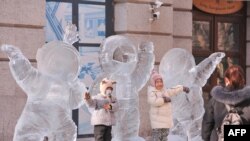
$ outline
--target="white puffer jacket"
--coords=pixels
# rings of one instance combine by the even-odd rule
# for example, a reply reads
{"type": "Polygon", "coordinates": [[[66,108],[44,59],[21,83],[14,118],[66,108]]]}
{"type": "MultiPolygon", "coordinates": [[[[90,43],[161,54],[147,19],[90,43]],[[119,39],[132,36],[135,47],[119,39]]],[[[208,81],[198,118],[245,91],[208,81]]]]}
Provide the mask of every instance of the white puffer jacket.
{"type": "Polygon", "coordinates": [[[151,125],[152,129],[161,128],[170,128],[173,126],[172,111],[171,106],[171,102],[165,103],[163,97],[165,96],[170,97],[178,94],[182,92],[183,92],[183,86],[180,85],[173,88],[165,90],[166,89],[160,90],[162,91],[158,90],[154,87],[149,86],[148,89],[148,102],[150,105],[150,117],[151,125]]]}
{"type": "Polygon", "coordinates": [[[98,94],[92,98],[85,100],[86,104],[90,107],[95,108],[95,109],[92,114],[91,120],[91,124],[94,125],[103,125],[110,126],[115,125],[115,121],[116,123],[114,112],[117,111],[118,107],[116,99],[113,95],[112,100],[106,97],[101,94],[98,94]],[[111,104],[112,108],[111,110],[106,110],[102,107],[106,104],[111,104]]]}

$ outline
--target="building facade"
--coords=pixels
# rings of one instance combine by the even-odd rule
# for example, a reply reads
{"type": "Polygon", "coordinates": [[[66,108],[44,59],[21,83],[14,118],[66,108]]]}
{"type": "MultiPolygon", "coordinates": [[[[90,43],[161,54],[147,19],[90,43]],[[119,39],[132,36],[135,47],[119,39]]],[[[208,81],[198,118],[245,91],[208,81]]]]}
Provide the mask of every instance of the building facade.
{"type": "MultiPolygon", "coordinates": [[[[111,17],[111,21],[106,29],[106,36],[114,34],[124,35],[129,37],[133,40],[134,44],[138,44],[143,41],[154,41],[156,61],[154,65],[158,66],[163,55],[171,48],[182,48],[186,49],[194,54],[198,62],[213,52],[218,51],[221,46],[223,40],[214,31],[219,31],[224,29],[228,26],[236,24],[236,29],[233,27],[231,38],[237,38],[233,44],[239,45],[241,51],[235,53],[227,52],[228,57],[235,58],[235,63],[239,64],[245,69],[247,84],[250,85],[250,2],[244,2],[243,8],[237,13],[223,15],[209,14],[194,7],[192,0],[161,0],[164,4],[157,9],[160,13],[159,19],[152,21],[149,19],[153,17],[150,7],[155,0],[113,0],[106,8],[114,9],[105,14],[111,17]],[[199,49],[200,45],[211,49],[205,50],[199,49]],[[201,40],[205,40],[205,44],[201,45],[201,40]],[[204,32],[209,32],[209,35],[204,35],[204,32]],[[207,44],[206,40],[209,40],[207,44]]],[[[36,66],[36,62],[35,58],[37,49],[43,46],[47,40],[45,27],[47,23],[46,11],[49,10],[46,4],[46,0],[0,0],[0,44],[12,44],[20,47],[26,57],[36,66]]],[[[13,137],[14,128],[21,113],[27,97],[17,85],[11,75],[8,64],[8,58],[0,51],[0,141],[11,141],[13,137]]],[[[148,113],[149,109],[147,102],[146,87],[140,93],[140,108],[141,118],[140,135],[146,138],[151,135],[151,130],[148,113]]],[[[209,92],[212,86],[219,82],[218,77],[215,73],[211,79],[211,85],[204,88],[204,99],[209,98],[209,92]]],[[[76,45],[79,46],[98,46],[97,42],[83,42],[76,45]]],[[[100,26],[100,29],[95,29],[97,34],[104,37],[103,26],[100,26]]],[[[85,26],[91,28],[87,23],[92,21],[98,24],[98,20],[92,19],[90,14],[85,26]]],[[[86,141],[91,139],[79,137],[78,141],[86,141]]],[[[101,13],[96,13],[94,16],[98,18],[101,13]]],[[[104,23],[102,18],[99,24],[104,23]]],[[[220,32],[220,36],[224,37],[222,33],[224,32],[220,32]]],[[[87,36],[92,36],[91,31],[87,36]]],[[[50,21],[54,23],[59,21],[50,21]]],[[[60,32],[58,28],[58,36],[60,32]]],[[[223,48],[222,50],[229,51],[223,48]]],[[[72,16],[74,22],[74,15],[72,16]]],[[[79,17],[79,23],[81,18],[79,17]]]]}

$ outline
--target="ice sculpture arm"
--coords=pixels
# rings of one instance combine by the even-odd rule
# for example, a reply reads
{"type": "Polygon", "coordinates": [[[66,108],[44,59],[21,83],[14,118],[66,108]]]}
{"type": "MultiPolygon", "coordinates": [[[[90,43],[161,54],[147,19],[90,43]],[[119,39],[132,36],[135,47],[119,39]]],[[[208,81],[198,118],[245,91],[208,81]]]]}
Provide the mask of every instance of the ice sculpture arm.
{"type": "Polygon", "coordinates": [[[148,42],[150,43],[142,43],[139,48],[138,57],[138,61],[137,66],[134,72],[133,73],[131,78],[133,79],[132,83],[133,84],[131,85],[136,87],[138,91],[142,89],[142,88],[148,80],[150,76],[152,70],[154,66],[155,58],[153,51],[154,51],[154,47],[152,42],[148,42]]]}
{"type": "Polygon", "coordinates": [[[165,96],[169,96],[167,95],[171,96],[169,97],[174,96],[181,93],[182,91],[183,93],[184,87],[181,85],[177,85],[179,86],[176,86],[172,88],[166,90],[165,96]]]}
{"type": "Polygon", "coordinates": [[[69,105],[71,108],[72,109],[76,109],[80,107],[82,104],[83,106],[83,98],[82,100],[83,95],[87,92],[87,90],[84,84],[77,79],[76,81],[70,84],[70,92],[69,101],[69,105]]]}
{"type": "Polygon", "coordinates": [[[38,70],[33,67],[32,66],[29,61],[22,53],[19,48],[15,47],[11,45],[2,45],[1,50],[7,54],[10,60],[9,64],[11,72],[14,78],[22,89],[28,94],[35,94],[40,92],[38,91],[42,91],[46,90],[49,85],[50,80],[49,82],[48,78],[42,76],[42,74],[38,72],[38,70]]]}
{"type": "Polygon", "coordinates": [[[163,105],[164,103],[164,99],[161,97],[157,97],[156,93],[157,92],[152,89],[153,88],[148,87],[148,103],[153,106],[155,107],[159,107],[163,105]]]}
{"type": "Polygon", "coordinates": [[[217,52],[212,54],[211,55],[196,66],[190,70],[190,73],[194,73],[195,75],[195,79],[194,83],[198,85],[199,86],[203,87],[206,83],[208,79],[215,69],[217,64],[219,64],[222,59],[225,55],[225,54],[221,52],[217,52]]]}
{"type": "Polygon", "coordinates": [[[202,137],[204,140],[205,141],[210,141],[210,137],[215,124],[214,117],[213,119],[214,115],[213,106],[212,107],[213,103],[213,99],[210,99],[210,100],[206,108],[204,116],[202,122],[202,137]]]}
{"type": "Polygon", "coordinates": [[[65,31],[63,39],[63,42],[67,43],[71,45],[78,41],[79,40],[78,35],[79,37],[79,33],[78,33],[76,25],[68,23],[67,24],[65,28],[65,31]]]}

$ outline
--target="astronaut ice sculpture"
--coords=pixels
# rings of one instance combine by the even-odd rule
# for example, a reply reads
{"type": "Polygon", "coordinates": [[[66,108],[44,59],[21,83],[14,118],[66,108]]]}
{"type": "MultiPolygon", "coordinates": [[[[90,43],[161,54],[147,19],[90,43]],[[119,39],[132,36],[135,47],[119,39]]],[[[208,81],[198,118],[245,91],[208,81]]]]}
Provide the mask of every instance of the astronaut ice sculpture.
{"type": "Polygon", "coordinates": [[[225,55],[224,53],[218,52],[212,54],[207,58],[197,65],[196,66],[195,61],[193,55],[187,51],[183,49],[178,48],[174,48],[167,52],[162,59],[159,68],[160,73],[163,77],[165,86],[166,88],[170,88],[178,84],[190,87],[190,91],[188,95],[181,94],[171,98],[172,100],[174,127],[170,131],[169,140],[174,141],[202,141],[201,134],[201,124],[204,112],[203,104],[204,105],[202,94],[202,88],[206,83],[208,79],[215,69],[217,64],[219,64],[221,60],[225,55]]]}
{"type": "Polygon", "coordinates": [[[131,41],[127,38],[119,35],[115,35],[107,38],[101,45],[100,62],[103,72],[103,74],[94,82],[93,86],[90,90],[90,94],[96,94],[99,86],[98,85],[103,77],[108,77],[111,79],[116,81],[115,93],[118,101],[118,105],[119,109],[116,113],[116,124],[113,128],[113,137],[112,141],[144,141],[144,139],[138,136],[139,128],[139,98],[138,93],[146,83],[149,78],[154,65],[154,56],[153,52],[154,48],[152,42],[146,43],[142,43],[137,50],[131,41]]]}
{"type": "Polygon", "coordinates": [[[10,60],[9,64],[11,72],[18,85],[20,86],[27,95],[27,102],[15,128],[14,141],[42,141],[46,135],[50,141],[76,141],[76,127],[71,116],[71,110],[80,107],[83,102],[82,94],[86,92],[85,85],[80,82],[77,77],[79,68],[79,55],[77,50],[72,45],[76,40],[76,27],[72,25],[68,25],[65,32],[70,32],[70,34],[66,34],[65,36],[64,42],[60,41],[53,41],[46,44],[41,48],[38,49],[36,58],[37,60],[37,69],[33,67],[27,58],[22,53],[19,49],[11,45],[2,45],[1,50],[7,54],[10,60]]]}

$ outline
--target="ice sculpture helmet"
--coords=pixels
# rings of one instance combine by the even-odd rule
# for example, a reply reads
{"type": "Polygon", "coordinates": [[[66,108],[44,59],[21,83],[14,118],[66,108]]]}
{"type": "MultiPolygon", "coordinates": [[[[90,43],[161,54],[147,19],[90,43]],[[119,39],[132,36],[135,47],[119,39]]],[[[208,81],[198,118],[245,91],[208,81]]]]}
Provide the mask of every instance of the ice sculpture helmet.
{"type": "Polygon", "coordinates": [[[66,81],[73,81],[76,79],[79,72],[80,57],[79,53],[76,49],[76,48],[71,45],[79,40],[78,36],[79,36],[77,29],[77,28],[74,24],[68,23],[67,23],[64,34],[63,41],[52,41],[44,45],[43,47],[38,49],[36,57],[37,61],[37,66],[38,70],[45,74],[49,75],[52,77],[65,80],[66,81]]]}
{"type": "Polygon", "coordinates": [[[163,56],[163,57],[160,64],[159,69],[160,74],[162,75],[165,87],[169,88],[178,85],[182,85],[189,86],[193,83],[195,74],[189,71],[194,67],[195,67],[195,61],[193,56],[191,53],[184,49],[178,48],[174,48],[170,50],[163,56]],[[178,77],[184,78],[186,79],[175,79],[178,77]]]}
{"type": "Polygon", "coordinates": [[[137,51],[136,48],[131,41],[127,38],[123,36],[119,35],[113,35],[115,36],[111,36],[105,39],[101,45],[101,46],[100,61],[101,66],[104,71],[104,72],[108,73],[125,74],[131,74],[134,70],[136,66],[138,59],[137,51]]]}
{"type": "Polygon", "coordinates": [[[79,71],[79,56],[80,56],[77,50],[72,45],[65,43],[61,41],[53,41],[43,45],[43,47],[38,49],[36,57],[37,61],[37,66],[38,70],[45,74],[58,78],[69,81],[72,81],[76,79],[79,71]]]}

